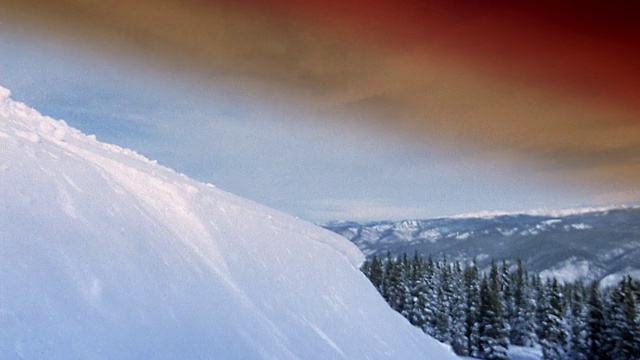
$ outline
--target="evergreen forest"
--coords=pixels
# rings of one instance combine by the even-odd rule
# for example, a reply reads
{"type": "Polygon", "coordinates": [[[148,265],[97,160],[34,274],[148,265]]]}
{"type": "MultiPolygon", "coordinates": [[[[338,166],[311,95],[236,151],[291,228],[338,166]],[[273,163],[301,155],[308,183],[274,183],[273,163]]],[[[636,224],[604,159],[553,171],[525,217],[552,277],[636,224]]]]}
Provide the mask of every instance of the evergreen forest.
{"type": "Polygon", "coordinates": [[[539,346],[545,359],[606,360],[621,360],[640,359],[640,282],[627,276],[615,286],[603,288],[596,282],[588,284],[579,281],[572,283],[560,283],[554,278],[542,278],[536,274],[529,274],[519,261],[515,264],[493,262],[488,271],[480,271],[475,263],[465,265],[445,258],[434,261],[433,256],[426,259],[416,254],[412,258],[405,254],[395,257],[388,253],[386,258],[373,257],[362,265],[362,270],[392,308],[403,315],[409,322],[440,341],[450,345],[458,355],[484,359],[508,359],[508,346],[515,345],[528,347],[539,346]]]}

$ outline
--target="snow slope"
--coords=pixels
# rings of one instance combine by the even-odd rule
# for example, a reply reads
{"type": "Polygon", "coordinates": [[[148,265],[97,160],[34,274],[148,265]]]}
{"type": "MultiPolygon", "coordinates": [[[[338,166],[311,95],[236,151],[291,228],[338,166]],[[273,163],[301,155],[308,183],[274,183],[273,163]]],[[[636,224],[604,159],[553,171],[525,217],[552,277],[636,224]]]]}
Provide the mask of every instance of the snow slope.
{"type": "Polygon", "coordinates": [[[413,328],[398,314],[390,309],[358,269],[364,256],[353,244],[333,233],[192,180],[128,150],[101,142],[10,99],[10,91],[0,87],[0,334],[0,359],[203,359],[236,358],[302,359],[455,358],[447,348],[413,328]]]}

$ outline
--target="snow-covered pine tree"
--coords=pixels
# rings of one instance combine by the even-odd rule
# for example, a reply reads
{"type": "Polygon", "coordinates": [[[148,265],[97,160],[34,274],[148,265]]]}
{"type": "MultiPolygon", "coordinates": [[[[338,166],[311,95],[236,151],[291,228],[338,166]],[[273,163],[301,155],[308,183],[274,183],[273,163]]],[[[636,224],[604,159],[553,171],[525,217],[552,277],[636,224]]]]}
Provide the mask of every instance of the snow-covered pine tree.
{"type": "Polygon", "coordinates": [[[427,314],[425,310],[428,308],[426,283],[423,272],[423,261],[416,250],[411,266],[411,272],[408,277],[409,285],[409,291],[408,304],[405,310],[406,314],[405,316],[409,319],[410,323],[420,328],[424,328],[427,318],[427,314]]]}
{"type": "Polygon", "coordinates": [[[431,254],[423,265],[423,281],[425,284],[425,291],[424,296],[426,300],[427,306],[424,310],[426,320],[422,330],[431,336],[434,336],[436,332],[436,323],[437,289],[439,286],[439,277],[436,272],[436,266],[431,254]]]}
{"type": "Polygon", "coordinates": [[[411,261],[406,255],[394,259],[389,252],[385,261],[375,256],[363,264],[362,270],[370,279],[390,305],[427,333],[451,345],[459,355],[493,359],[506,359],[509,342],[524,346],[541,345],[545,359],[603,360],[640,359],[640,282],[627,277],[615,287],[601,288],[596,281],[586,288],[581,282],[561,286],[554,278],[543,283],[538,274],[528,275],[520,262],[505,282],[506,263],[499,269],[493,261],[490,273],[481,276],[475,262],[463,269],[458,262],[449,263],[445,257],[438,263],[430,257],[425,261],[416,253],[411,261]],[[511,306],[511,332],[506,325],[504,315],[506,306],[511,306]]]}
{"type": "Polygon", "coordinates": [[[387,301],[393,309],[402,314],[409,293],[405,277],[405,267],[401,258],[394,259],[396,260],[390,259],[390,264],[389,277],[387,286],[387,301]]]}
{"type": "Polygon", "coordinates": [[[551,282],[550,287],[547,283],[548,292],[547,295],[549,300],[545,310],[545,316],[542,325],[542,330],[541,343],[544,360],[562,360],[567,359],[568,341],[568,326],[564,317],[564,304],[561,290],[555,277],[551,282]]]}
{"type": "Polygon", "coordinates": [[[506,330],[510,335],[511,329],[511,325],[513,321],[515,316],[514,300],[513,291],[514,293],[510,270],[506,260],[503,260],[501,265],[499,274],[500,292],[500,298],[502,302],[502,306],[505,320],[505,326],[506,330]]]}
{"type": "Polygon", "coordinates": [[[466,311],[467,313],[465,331],[465,336],[468,340],[468,348],[466,355],[474,357],[480,357],[480,323],[479,311],[481,302],[480,295],[480,281],[479,272],[474,260],[474,263],[465,268],[464,273],[464,283],[466,291],[466,311]]]}
{"type": "Polygon", "coordinates": [[[601,298],[601,293],[599,287],[599,283],[594,281],[590,285],[588,288],[587,311],[587,344],[588,348],[587,357],[588,360],[603,360],[607,358],[605,353],[602,352],[605,341],[605,331],[606,327],[604,310],[601,298]]]}
{"type": "Polygon", "coordinates": [[[413,258],[411,262],[411,271],[409,275],[409,280],[412,282],[420,281],[423,276],[423,264],[424,262],[422,258],[416,250],[413,257],[413,258]]]}
{"type": "Polygon", "coordinates": [[[567,290],[567,302],[568,308],[566,312],[568,315],[568,322],[570,333],[570,337],[568,353],[568,358],[575,360],[586,360],[589,351],[588,342],[588,314],[586,300],[587,292],[585,286],[580,280],[576,282],[565,286],[567,290]]]}
{"type": "Polygon", "coordinates": [[[638,317],[635,299],[635,295],[632,288],[632,279],[629,277],[622,280],[611,292],[611,299],[609,313],[608,338],[611,350],[610,355],[612,359],[633,359],[635,360],[640,359],[640,329],[638,323],[638,317]]]}
{"type": "Polygon", "coordinates": [[[637,298],[638,294],[632,278],[629,275],[624,282],[623,287],[624,296],[623,311],[624,317],[626,320],[626,327],[622,334],[622,352],[626,355],[628,359],[632,359],[636,360],[640,359],[640,315],[638,311],[638,303],[637,298]]]}
{"type": "Polygon", "coordinates": [[[500,297],[500,285],[497,267],[493,262],[489,278],[484,275],[480,285],[480,292],[481,302],[479,314],[480,318],[480,349],[481,357],[487,359],[509,359],[508,352],[508,331],[506,331],[505,320],[503,316],[502,303],[500,297]]]}
{"type": "Polygon", "coordinates": [[[450,265],[447,261],[446,257],[443,257],[442,261],[438,263],[437,269],[439,273],[439,283],[436,289],[437,293],[437,300],[434,305],[435,307],[435,332],[434,337],[440,341],[451,345],[451,301],[452,291],[451,287],[452,279],[452,274],[450,265]]]}
{"type": "Polygon", "coordinates": [[[432,315],[430,309],[432,308],[428,301],[428,288],[424,278],[420,278],[415,282],[411,288],[410,293],[413,305],[408,314],[408,318],[411,324],[420,328],[426,332],[427,325],[429,320],[432,315]]]}
{"type": "Polygon", "coordinates": [[[374,255],[371,260],[368,264],[365,274],[369,279],[377,290],[382,293],[382,288],[384,272],[383,270],[382,263],[378,257],[374,255]]]}
{"type": "Polygon", "coordinates": [[[455,353],[459,355],[468,355],[468,339],[465,334],[468,314],[466,307],[467,306],[466,291],[464,287],[463,272],[462,268],[459,262],[455,261],[452,267],[452,271],[450,307],[450,319],[451,346],[455,353]]]}
{"type": "Polygon", "coordinates": [[[535,334],[535,300],[529,284],[529,277],[523,267],[522,261],[518,259],[516,268],[511,274],[511,278],[513,302],[513,312],[511,321],[510,336],[510,342],[515,345],[531,347],[537,342],[537,338],[535,334]]]}
{"type": "Polygon", "coordinates": [[[535,299],[535,308],[534,312],[536,336],[538,339],[539,344],[543,335],[543,323],[545,319],[546,315],[546,310],[548,306],[548,290],[547,288],[538,274],[532,274],[531,279],[532,293],[535,299]]]}

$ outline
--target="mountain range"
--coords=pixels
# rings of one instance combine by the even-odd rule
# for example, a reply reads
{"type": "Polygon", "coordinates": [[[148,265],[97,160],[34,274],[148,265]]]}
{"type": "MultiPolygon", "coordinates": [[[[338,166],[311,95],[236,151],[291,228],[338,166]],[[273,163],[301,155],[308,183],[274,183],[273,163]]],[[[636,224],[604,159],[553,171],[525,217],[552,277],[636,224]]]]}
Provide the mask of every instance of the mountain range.
{"type": "Polygon", "coordinates": [[[369,257],[374,255],[385,256],[388,251],[395,255],[405,253],[412,255],[415,251],[424,256],[446,257],[463,262],[476,261],[479,267],[486,269],[492,261],[506,261],[513,266],[519,258],[528,270],[546,276],[554,276],[562,281],[585,280],[600,280],[605,284],[614,284],[627,274],[640,279],[640,206],[629,205],[552,211],[534,211],[526,213],[504,214],[481,214],[423,220],[383,221],[363,223],[340,221],[321,224],[322,226],[343,236],[353,242],[369,257]]]}

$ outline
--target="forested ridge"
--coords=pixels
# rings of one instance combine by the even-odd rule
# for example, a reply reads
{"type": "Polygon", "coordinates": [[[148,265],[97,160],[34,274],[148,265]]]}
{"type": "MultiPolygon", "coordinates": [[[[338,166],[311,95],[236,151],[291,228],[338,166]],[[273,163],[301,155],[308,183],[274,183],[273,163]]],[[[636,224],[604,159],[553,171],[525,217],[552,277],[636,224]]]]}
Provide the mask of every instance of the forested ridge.
{"type": "Polygon", "coordinates": [[[613,360],[640,359],[640,282],[628,276],[615,286],[603,288],[596,282],[586,284],[582,282],[561,283],[554,278],[544,278],[527,272],[520,261],[515,264],[493,262],[487,272],[480,271],[475,263],[463,264],[443,258],[435,261],[432,257],[424,259],[416,253],[412,258],[405,254],[395,257],[388,253],[386,258],[373,257],[362,265],[362,270],[390,306],[426,333],[451,346],[458,355],[487,359],[508,359],[507,349],[510,345],[527,346],[541,346],[544,359],[613,360]]]}

